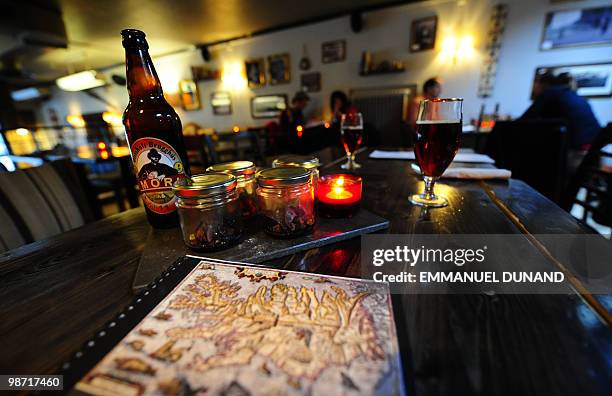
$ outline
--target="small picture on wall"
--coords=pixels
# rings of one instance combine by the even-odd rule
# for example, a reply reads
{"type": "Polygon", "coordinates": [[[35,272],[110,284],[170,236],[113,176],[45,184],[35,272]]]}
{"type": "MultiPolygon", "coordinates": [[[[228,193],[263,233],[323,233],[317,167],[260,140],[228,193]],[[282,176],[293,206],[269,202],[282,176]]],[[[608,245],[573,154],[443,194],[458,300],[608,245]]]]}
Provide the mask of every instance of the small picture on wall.
{"type": "Polygon", "coordinates": [[[197,110],[201,108],[201,104],[197,84],[192,80],[181,80],[179,83],[179,88],[181,104],[184,110],[189,111],[193,110],[197,110]]]}
{"type": "Polygon", "coordinates": [[[322,63],[330,63],[341,62],[346,59],[346,40],[336,40],[322,43],[322,63]]]}
{"type": "Polygon", "coordinates": [[[559,78],[566,80],[570,77],[571,82],[578,95],[585,97],[593,97],[612,96],[612,63],[606,64],[575,65],[567,66],[543,67],[536,68],[536,77],[546,73],[550,73],[559,78]]]}
{"type": "Polygon", "coordinates": [[[285,84],[290,82],[290,59],[289,54],[277,54],[279,55],[268,56],[268,68],[270,83],[271,85],[285,84]]]}
{"type": "Polygon", "coordinates": [[[213,114],[218,115],[228,115],[232,114],[232,103],[231,96],[229,92],[215,92],[211,94],[211,105],[213,110],[213,114]]]}
{"type": "Polygon", "coordinates": [[[301,75],[301,86],[303,91],[308,92],[319,92],[321,88],[321,74],[318,72],[311,73],[306,73],[301,75]]]}
{"type": "Polygon", "coordinates": [[[419,19],[412,22],[411,28],[410,47],[410,52],[416,52],[434,49],[436,40],[437,22],[437,16],[428,17],[419,19]]]}
{"type": "Polygon", "coordinates": [[[265,83],[264,60],[263,58],[258,58],[260,59],[250,60],[245,62],[246,74],[249,88],[255,88],[263,86],[265,83]]]}
{"type": "Polygon", "coordinates": [[[612,43],[612,6],[584,9],[562,10],[550,12],[546,15],[543,35],[540,47],[543,50],[547,50],[566,47],[579,46],[585,46],[601,44],[608,44],[612,43]]]}
{"type": "Polygon", "coordinates": [[[287,95],[283,94],[276,95],[267,95],[257,96],[251,99],[251,114],[253,118],[274,118],[279,117],[280,113],[287,108],[287,95]]]}
{"type": "Polygon", "coordinates": [[[214,69],[209,68],[205,66],[192,66],[191,69],[194,82],[202,81],[213,80],[219,78],[219,71],[214,69]]]}

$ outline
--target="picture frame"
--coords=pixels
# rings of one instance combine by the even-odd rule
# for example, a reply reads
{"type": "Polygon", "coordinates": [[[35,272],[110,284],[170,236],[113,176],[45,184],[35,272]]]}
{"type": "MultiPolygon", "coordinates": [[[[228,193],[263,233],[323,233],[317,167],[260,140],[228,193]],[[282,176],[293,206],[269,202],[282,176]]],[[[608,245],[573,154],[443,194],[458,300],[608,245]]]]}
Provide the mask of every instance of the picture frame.
{"type": "Polygon", "coordinates": [[[232,115],[232,100],[230,92],[221,91],[211,93],[211,104],[213,111],[213,115],[232,115]]]}
{"type": "Polygon", "coordinates": [[[577,9],[567,9],[548,12],[545,17],[544,26],[539,49],[543,51],[562,48],[612,44],[612,27],[602,28],[601,24],[605,22],[608,26],[612,18],[612,5],[600,7],[577,9]]]}
{"type": "Polygon", "coordinates": [[[197,84],[194,80],[181,80],[179,83],[179,89],[180,99],[182,107],[185,111],[190,111],[197,110],[201,109],[201,104],[199,92],[197,84]]]}
{"type": "Polygon", "coordinates": [[[612,96],[612,63],[596,63],[592,64],[584,64],[574,65],[554,66],[538,67],[535,72],[534,83],[537,76],[545,73],[550,72],[556,76],[562,73],[569,73],[574,79],[576,83],[576,93],[581,96],[588,98],[601,97],[608,97],[612,96]]]}
{"type": "Polygon", "coordinates": [[[333,41],[323,42],[321,48],[321,55],[322,63],[326,64],[339,62],[343,62],[346,58],[346,40],[335,40],[333,41]]]}
{"type": "Polygon", "coordinates": [[[287,109],[288,105],[288,98],[286,94],[274,94],[270,95],[262,95],[251,98],[251,115],[253,119],[272,118],[277,118],[283,110],[287,109]]]}
{"type": "Polygon", "coordinates": [[[206,66],[191,66],[192,78],[195,82],[202,81],[206,81],[219,79],[220,74],[218,70],[210,68],[206,66]]]}
{"type": "Polygon", "coordinates": [[[410,42],[410,52],[419,52],[434,49],[436,41],[438,17],[437,16],[431,16],[414,20],[411,25],[410,42]]]}
{"type": "Polygon", "coordinates": [[[281,54],[273,55],[268,57],[268,71],[270,84],[273,85],[286,84],[290,82],[290,56],[286,53],[281,54]]]}
{"type": "Polygon", "coordinates": [[[303,91],[308,92],[319,92],[321,89],[321,72],[313,72],[311,73],[306,73],[301,75],[301,86],[303,91]]]}
{"type": "Polygon", "coordinates": [[[264,86],[266,81],[265,76],[265,64],[263,58],[256,59],[250,60],[245,61],[245,67],[248,85],[249,88],[256,88],[264,86]]]}

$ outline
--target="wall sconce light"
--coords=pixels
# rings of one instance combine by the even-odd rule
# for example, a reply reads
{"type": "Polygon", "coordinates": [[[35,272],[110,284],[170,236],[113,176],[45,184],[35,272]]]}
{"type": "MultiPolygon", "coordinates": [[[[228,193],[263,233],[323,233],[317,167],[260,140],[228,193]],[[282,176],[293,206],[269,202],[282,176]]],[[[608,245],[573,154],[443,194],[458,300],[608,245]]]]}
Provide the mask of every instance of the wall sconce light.
{"type": "Polygon", "coordinates": [[[223,86],[228,89],[237,90],[244,89],[247,85],[247,80],[241,63],[231,63],[224,66],[222,70],[222,74],[221,79],[223,86]]]}
{"type": "Polygon", "coordinates": [[[102,86],[106,84],[106,82],[102,76],[94,70],[89,70],[81,72],[62,77],[56,80],[56,84],[63,90],[73,92],[80,91],[102,86]]]}
{"type": "Polygon", "coordinates": [[[112,112],[106,111],[108,112],[103,112],[102,117],[105,122],[113,126],[118,127],[122,126],[122,116],[119,114],[112,112]]]}
{"type": "Polygon", "coordinates": [[[81,128],[85,127],[85,122],[82,116],[78,115],[69,115],[65,118],[69,124],[75,128],[81,128]]]}
{"type": "Polygon", "coordinates": [[[442,61],[452,60],[453,64],[455,64],[459,61],[468,59],[472,57],[475,51],[474,46],[474,40],[473,36],[468,34],[461,37],[449,36],[444,39],[442,43],[440,55],[442,61]]]}

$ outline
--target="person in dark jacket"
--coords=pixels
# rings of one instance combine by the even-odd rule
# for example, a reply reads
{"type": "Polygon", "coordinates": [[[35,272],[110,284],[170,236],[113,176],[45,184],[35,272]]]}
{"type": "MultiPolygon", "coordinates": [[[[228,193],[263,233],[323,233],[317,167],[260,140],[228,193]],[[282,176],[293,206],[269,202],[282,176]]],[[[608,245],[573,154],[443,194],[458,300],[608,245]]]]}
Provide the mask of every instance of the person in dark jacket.
{"type": "Polygon", "coordinates": [[[534,85],[534,100],[532,104],[519,119],[560,119],[566,122],[570,148],[574,150],[584,150],[590,144],[597,135],[601,128],[587,100],[577,94],[573,89],[573,80],[569,74],[565,73],[555,76],[549,73],[538,76],[534,85]]]}

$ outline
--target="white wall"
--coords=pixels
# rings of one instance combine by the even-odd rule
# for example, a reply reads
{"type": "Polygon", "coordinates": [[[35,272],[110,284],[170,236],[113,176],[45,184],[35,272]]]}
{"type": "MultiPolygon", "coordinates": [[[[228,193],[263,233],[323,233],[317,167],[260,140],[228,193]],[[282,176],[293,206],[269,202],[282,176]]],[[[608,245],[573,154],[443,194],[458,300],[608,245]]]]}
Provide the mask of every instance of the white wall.
{"type": "MultiPolygon", "coordinates": [[[[229,90],[221,81],[200,82],[199,87],[203,105],[201,110],[187,112],[177,109],[183,123],[193,122],[220,130],[230,129],[232,125],[246,126],[263,124],[266,120],[251,119],[249,99],[257,94],[286,93],[290,98],[300,87],[300,73],[298,63],[302,55],[302,47],[305,43],[312,66],[308,72],[322,72],[322,92],[311,94],[312,101],[309,110],[314,115],[328,112],[328,96],[333,90],[377,86],[395,86],[415,83],[419,85],[428,77],[439,76],[444,80],[443,95],[464,97],[464,116],[466,120],[477,117],[481,104],[486,103],[489,113],[497,101],[501,104],[501,113],[519,116],[528,107],[533,76],[537,66],[612,61],[612,46],[552,50],[543,52],[538,49],[546,12],[554,9],[584,7],[611,3],[597,0],[551,4],[549,0],[509,0],[509,18],[501,52],[497,78],[493,96],[485,100],[477,97],[477,89],[488,19],[494,0],[467,0],[463,6],[457,5],[457,1],[434,1],[406,5],[365,13],[365,29],[359,34],[351,33],[348,17],[341,18],[222,45],[211,48],[213,59],[209,66],[222,68],[242,65],[244,60],[288,52],[291,57],[291,80],[290,84],[264,87],[252,90],[247,88],[231,89],[233,100],[233,114],[229,116],[214,116],[210,104],[210,94],[217,90],[229,90]],[[438,15],[437,50],[416,53],[408,52],[411,20],[431,15],[438,15]],[[403,60],[408,66],[404,73],[365,77],[357,75],[362,50],[368,50],[384,58],[403,60]],[[476,50],[472,57],[454,62],[441,60],[439,48],[446,35],[471,33],[475,38],[476,50]],[[347,60],[341,63],[321,64],[321,42],[337,39],[347,39],[347,60]]],[[[198,51],[194,51],[153,59],[165,92],[176,91],[179,79],[191,79],[190,66],[204,64],[198,51]]],[[[55,89],[53,99],[43,104],[43,118],[48,116],[46,109],[53,107],[61,118],[69,114],[89,113],[108,110],[106,105],[81,93],[66,93],[55,89]]],[[[127,105],[127,92],[124,87],[112,86],[95,90],[121,110],[127,105]]],[[[605,98],[589,100],[601,124],[612,122],[612,99],[605,98]]],[[[125,74],[123,68],[119,67],[105,72],[125,74]]],[[[155,46],[155,37],[149,39],[150,46],[155,46]]]]}

